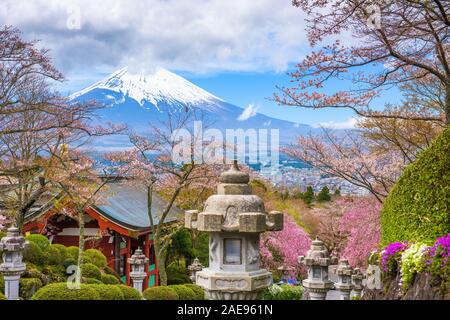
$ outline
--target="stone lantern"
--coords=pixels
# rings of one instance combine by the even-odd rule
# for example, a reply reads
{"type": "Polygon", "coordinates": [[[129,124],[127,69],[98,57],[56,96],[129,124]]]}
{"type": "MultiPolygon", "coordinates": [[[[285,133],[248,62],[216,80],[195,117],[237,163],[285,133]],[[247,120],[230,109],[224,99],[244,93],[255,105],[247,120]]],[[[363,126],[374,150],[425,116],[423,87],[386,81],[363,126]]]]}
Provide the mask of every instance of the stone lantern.
{"type": "Polygon", "coordinates": [[[312,242],[311,247],[306,256],[299,256],[298,262],[306,266],[308,273],[307,279],[302,281],[303,286],[307,289],[311,300],[325,300],[327,293],[333,286],[333,282],[328,277],[328,266],[335,263],[335,257],[331,258],[323,242],[317,239],[312,242]]]}
{"type": "Polygon", "coordinates": [[[349,264],[348,260],[346,259],[341,259],[338,266],[336,270],[336,273],[338,277],[338,281],[335,285],[336,289],[339,291],[340,295],[340,300],[349,300],[350,296],[350,294],[353,288],[352,279],[352,275],[353,271],[349,264]]]}
{"type": "Polygon", "coordinates": [[[213,300],[253,300],[258,298],[260,292],[272,284],[272,274],[266,270],[260,268],[260,254],[259,250],[260,234],[268,230],[273,231],[283,230],[283,214],[279,212],[265,212],[264,203],[258,196],[251,194],[251,189],[249,185],[249,175],[239,170],[236,160],[231,168],[220,175],[220,183],[217,188],[217,195],[210,196],[205,203],[203,212],[193,211],[187,211],[185,215],[185,224],[187,228],[209,233],[209,267],[196,273],[196,284],[204,288],[206,298],[213,300]]]}
{"type": "Polygon", "coordinates": [[[364,276],[359,268],[355,268],[351,277],[352,282],[353,286],[352,296],[355,297],[360,298],[363,289],[363,285],[362,284],[364,276]]]}
{"type": "Polygon", "coordinates": [[[137,248],[134,253],[128,260],[128,262],[131,266],[130,278],[132,279],[133,287],[142,293],[143,289],[143,282],[147,275],[145,271],[145,265],[150,260],[145,256],[140,248],[137,248]]]}
{"type": "Polygon", "coordinates": [[[191,274],[190,278],[193,283],[195,284],[196,282],[196,274],[197,272],[202,270],[203,269],[203,265],[200,262],[198,258],[195,258],[192,264],[188,266],[188,270],[189,270],[191,274]]]}
{"type": "Polygon", "coordinates": [[[3,274],[5,285],[5,296],[10,300],[19,300],[19,282],[21,274],[25,271],[26,267],[22,260],[22,252],[25,248],[27,244],[24,237],[20,233],[19,229],[15,227],[12,227],[7,230],[7,235],[0,240],[0,251],[3,251],[2,258],[3,262],[0,266],[0,273],[3,274]]]}

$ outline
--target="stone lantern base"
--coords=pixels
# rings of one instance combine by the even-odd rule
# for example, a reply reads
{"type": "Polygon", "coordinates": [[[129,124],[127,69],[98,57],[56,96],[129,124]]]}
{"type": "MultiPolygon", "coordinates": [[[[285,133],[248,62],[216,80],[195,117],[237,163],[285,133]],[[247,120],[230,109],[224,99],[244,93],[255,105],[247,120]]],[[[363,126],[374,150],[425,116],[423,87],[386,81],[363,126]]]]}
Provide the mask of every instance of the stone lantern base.
{"type": "Polygon", "coordinates": [[[271,273],[264,269],[248,272],[235,272],[231,276],[229,272],[225,272],[215,271],[208,268],[196,273],[196,284],[204,288],[205,292],[206,298],[212,300],[256,300],[263,289],[268,288],[273,282],[271,273]]]}

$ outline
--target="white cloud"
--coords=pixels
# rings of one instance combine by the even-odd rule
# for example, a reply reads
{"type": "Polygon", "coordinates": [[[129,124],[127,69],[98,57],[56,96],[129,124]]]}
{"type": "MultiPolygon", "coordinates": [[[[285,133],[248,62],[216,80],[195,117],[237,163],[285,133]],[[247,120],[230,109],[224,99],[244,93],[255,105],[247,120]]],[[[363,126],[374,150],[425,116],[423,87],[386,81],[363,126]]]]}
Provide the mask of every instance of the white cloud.
{"type": "Polygon", "coordinates": [[[244,121],[256,115],[259,108],[259,106],[253,104],[249,104],[239,116],[237,120],[242,121],[244,121]]]}
{"type": "Polygon", "coordinates": [[[18,26],[28,39],[42,39],[42,45],[51,49],[51,53],[58,67],[66,73],[74,69],[85,69],[91,71],[109,71],[126,65],[140,70],[160,66],[173,70],[200,73],[227,71],[284,71],[290,62],[298,61],[309,50],[305,30],[304,13],[291,5],[291,1],[269,0],[250,1],[234,0],[189,0],[184,1],[170,0],[110,0],[106,1],[94,0],[1,0],[0,21],[4,24],[18,26]],[[68,20],[73,19],[74,9],[79,8],[81,29],[68,29],[68,20]]]}
{"type": "Polygon", "coordinates": [[[318,128],[323,127],[321,128],[340,129],[351,129],[355,128],[355,126],[358,120],[357,118],[350,118],[346,120],[341,122],[333,121],[319,123],[313,126],[313,127],[318,128]]]}

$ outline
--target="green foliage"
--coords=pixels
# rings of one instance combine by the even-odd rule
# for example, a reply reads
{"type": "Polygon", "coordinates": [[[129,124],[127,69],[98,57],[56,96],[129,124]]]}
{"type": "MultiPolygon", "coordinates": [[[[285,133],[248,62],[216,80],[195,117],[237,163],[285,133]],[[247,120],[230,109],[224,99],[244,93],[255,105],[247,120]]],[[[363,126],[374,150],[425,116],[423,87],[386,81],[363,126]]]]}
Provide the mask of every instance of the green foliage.
{"type": "Polygon", "coordinates": [[[102,269],[106,267],[107,265],[107,260],[103,253],[101,251],[94,249],[89,249],[83,252],[83,262],[85,263],[89,263],[93,264],[99,268],[102,269]]]}
{"type": "Polygon", "coordinates": [[[91,263],[86,263],[81,265],[81,273],[82,277],[96,279],[101,281],[101,272],[99,268],[95,265],[91,263]]]}
{"type": "Polygon", "coordinates": [[[173,285],[169,287],[176,291],[177,295],[178,293],[179,300],[195,300],[196,298],[196,293],[190,288],[184,285],[173,285]]]}
{"type": "Polygon", "coordinates": [[[263,300],[301,300],[303,295],[303,288],[300,286],[282,285],[278,285],[274,284],[265,291],[263,295],[263,300]]]}
{"type": "Polygon", "coordinates": [[[116,271],[108,266],[106,266],[103,270],[105,273],[106,274],[114,276],[115,278],[119,280],[120,283],[120,277],[116,271]]]}
{"type": "Polygon", "coordinates": [[[390,192],[384,203],[381,213],[382,242],[383,246],[392,242],[402,241],[431,243],[438,237],[450,233],[450,163],[449,159],[450,151],[450,128],[446,128],[429,148],[420,153],[415,162],[406,167],[398,181],[390,192]]]}
{"type": "Polygon", "coordinates": [[[26,269],[22,275],[21,274],[21,278],[36,278],[40,280],[41,280],[42,284],[44,285],[48,284],[49,280],[48,276],[47,276],[44,274],[42,272],[38,267],[31,263],[26,263],[26,269]]]}
{"type": "Polygon", "coordinates": [[[67,268],[72,265],[77,265],[77,260],[71,257],[69,257],[64,260],[62,264],[67,271],[67,268]]]}
{"type": "Polygon", "coordinates": [[[50,283],[54,283],[66,281],[67,277],[64,267],[60,265],[47,265],[42,268],[42,272],[47,278],[47,282],[50,283]]]}
{"type": "Polygon", "coordinates": [[[169,252],[174,255],[177,256],[182,256],[189,259],[192,255],[192,249],[193,245],[190,232],[188,229],[184,228],[180,228],[172,237],[172,242],[170,246],[169,252]]]}
{"type": "Polygon", "coordinates": [[[166,270],[167,272],[167,284],[170,285],[175,285],[182,284],[191,283],[186,267],[182,265],[180,266],[178,261],[172,263],[168,266],[166,270]]]}
{"type": "Polygon", "coordinates": [[[5,297],[3,293],[0,293],[0,300],[7,300],[6,295],[5,297]]]}
{"type": "Polygon", "coordinates": [[[82,283],[89,284],[105,284],[101,281],[93,278],[83,278],[82,281],[82,283]]]}
{"type": "Polygon", "coordinates": [[[31,298],[35,293],[38,290],[43,286],[43,284],[41,280],[37,278],[21,278],[19,281],[19,295],[22,299],[27,300],[31,299],[31,298]]]}
{"type": "Polygon", "coordinates": [[[142,300],[142,296],[139,292],[139,291],[131,287],[124,285],[115,285],[113,286],[121,290],[123,295],[124,295],[124,300],[142,300]]]}
{"type": "Polygon", "coordinates": [[[317,197],[317,201],[322,202],[330,201],[331,200],[330,191],[329,193],[329,188],[326,186],[324,186],[318,194],[317,197]]]}
{"type": "Polygon", "coordinates": [[[0,275],[0,293],[3,293],[4,295],[4,289],[5,285],[4,283],[4,279],[2,275],[0,275]]]}
{"type": "Polygon", "coordinates": [[[64,257],[61,255],[61,251],[53,245],[49,245],[51,246],[48,246],[44,252],[44,253],[46,264],[55,265],[60,264],[64,261],[64,257]]]}
{"type": "Polygon", "coordinates": [[[205,298],[205,294],[204,289],[197,285],[193,284],[185,284],[185,286],[193,291],[194,291],[195,295],[195,299],[193,300],[204,300],[205,298]]]}
{"type": "Polygon", "coordinates": [[[98,292],[91,287],[91,285],[81,284],[79,289],[71,289],[67,287],[67,283],[53,283],[55,284],[50,284],[41,288],[33,295],[32,300],[100,300],[100,296],[98,292]]]}
{"type": "Polygon", "coordinates": [[[67,247],[66,250],[69,259],[70,256],[72,259],[76,260],[78,259],[79,249],[78,247],[74,246],[69,246],[71,247],[67,247]]]}
{"type": "Polygon", "coordinates": [[[115,276],[107,274],[101,274],[101,282],[105,284],[115,285],[116,284],[120,284],[120,281],[115,276]]]}
{"type": "Polygon", "coordinates": [[[159,286],[157,287],[150,287],[146,289],[143,293],[143,297],[147,300],[179,300],[179,297],[177,291],[172,287],[174,286],[159,286]]]}
{"type": "Polygon", "coordinates": [[[45,251],[50,245],[48,238],[40,234],[29,234],[26,238],[27,241],[34,243],[39,246],[42,251],[45,251]]]}
{"type": "Polygon", "coordinates": [[[23,259],[25,262],[29,262],[33,264],[41,266],[43,265],[45,261],[45,257],[43,252],[39,245],[34,242],[30,242],[26,247],[23,253],[23,259]]]}
{"type": "Polygon", "coordinates": [[[197,232],[195,237],[193,240],[193,242],[192,257],[197,258],[198,258],[200,262],[204,267],[208,266],[209,260],[209,234],[205,232],[197,232]]]}
{"type": "Polygon", "coordinates": [[[68,256],[67,247],[63,245],[59,244],[53,244],[50,246],[58,250],[60,254],[61,258],[61,264],[66,258],[67,260],[68,256]]]}
{"type": "Polygon", "coordinates": [[[86,285],[93,289],[99,294],[100,298],[100,300],[124,300],[124,295],[121,290],[117,287],[113,285],[99,284],[90,284],[86,285]]]}
{"type": "Polygon", "coordinates": [[[338,188],[334,191],[334,195],[338,197],[339,196],[341,196],[341,192],[340,188],[338,188]]]}
{"type": "Polygon", "coordinates": [[[308,206],[311,205],[314,199],[315,195],[314,196],[314,191],[312,187],[313,186],[308,186],[306,190],[303,194],[302,198],[303,200],[308,206]]]}
{"type": "Polygon", "coordinates": [[[0,232],[0,239],[1,239],[6,236],[6,233],[1,231],[0,232]]]}

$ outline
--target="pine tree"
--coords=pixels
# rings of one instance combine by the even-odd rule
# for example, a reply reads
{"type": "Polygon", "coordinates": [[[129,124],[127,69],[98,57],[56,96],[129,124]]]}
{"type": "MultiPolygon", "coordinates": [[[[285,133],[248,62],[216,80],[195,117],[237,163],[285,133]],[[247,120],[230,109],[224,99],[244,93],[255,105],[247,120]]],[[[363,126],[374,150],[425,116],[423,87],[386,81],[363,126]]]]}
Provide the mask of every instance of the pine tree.
{"type": "Polygon", "coordinates": [[[308,186],[306,190],[307,191],[303,193],[303,198],[304,202],[308,205],[310,205],[314,199],[314,191],[312,187],[313,186],[308,186]]]}
{"type": "Polygon", "coordinates": [[[320,202],[324,202],[332,200],[329,192],[329,188],[326,186],[324,186],[317,196],[317,200],[320,202]]]}

